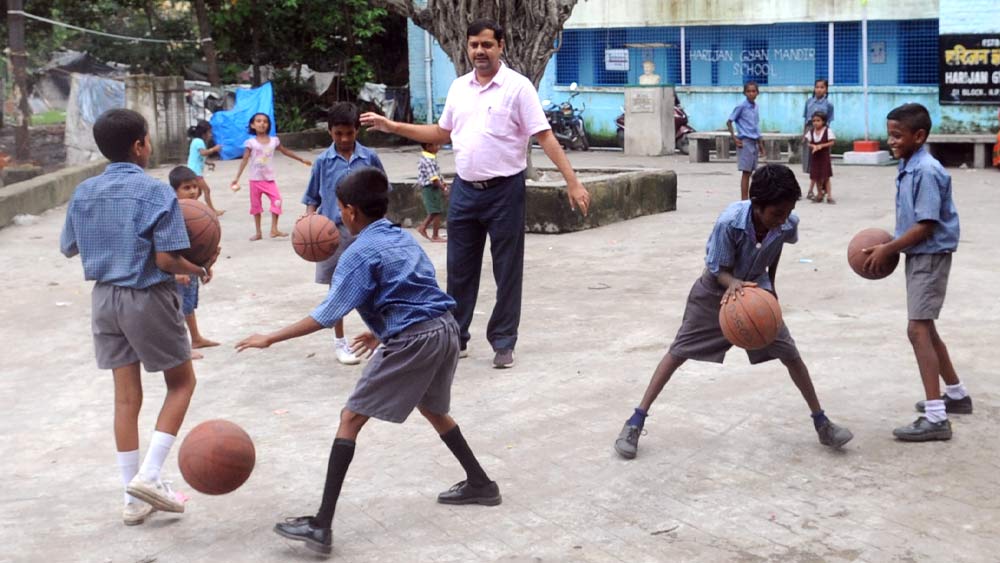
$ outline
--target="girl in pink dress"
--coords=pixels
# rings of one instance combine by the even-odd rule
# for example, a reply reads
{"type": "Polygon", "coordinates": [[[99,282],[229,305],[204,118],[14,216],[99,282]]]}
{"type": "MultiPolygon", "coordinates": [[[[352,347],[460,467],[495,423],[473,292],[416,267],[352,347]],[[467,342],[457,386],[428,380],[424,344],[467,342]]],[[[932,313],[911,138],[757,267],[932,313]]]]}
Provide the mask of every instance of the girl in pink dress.
{"type": "Polygon", "coordinates": [[[308,166],[312,165],[311,161],[302,158],[282,146],[278,137],[269,135],[271,124],[269,116],[263,113],[256,113],[249,122],[249,132],[255,136],[243,142],[245,149],[242,161],[235,179],[232,183],[231,190],[235,192],[240,189],[239,180],[248,163],[250,164],[250,197],[251,201],[250,214],[254,216],[256,232],[249,240],[254,241],[262,239],[261,216],[263,212],[262,196],[266,194],[270,202],[270,210],[272,218],[270,234],[272,238],[288,236],[283,232],[278,230],[278,219],[282,211],[282,202],[280,193],[276,184],[272,163],[275,151],[279,152],[308,166]]]}

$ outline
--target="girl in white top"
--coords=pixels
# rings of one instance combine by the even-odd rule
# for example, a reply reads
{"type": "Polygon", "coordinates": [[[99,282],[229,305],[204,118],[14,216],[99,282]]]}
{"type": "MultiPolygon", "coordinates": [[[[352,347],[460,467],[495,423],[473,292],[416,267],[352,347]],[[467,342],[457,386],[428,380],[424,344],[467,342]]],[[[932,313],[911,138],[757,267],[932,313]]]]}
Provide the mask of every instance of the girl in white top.
{"type": "Polygon", "coordinates": [[[313,165],[311,161],[302,158],[281,146],[279,138],[270,136],[271,123],[268,114],[256,113],[249,122],[249,132],[255,136],[248,139],[244,142],[245,149],[242,161],[235,179],[230,186],[233,193],[240,189],[239,180],[246,166],[250,162],[250,197],[251,201],[250,214],[254,216],[256,234],[249,240],[254,241],[262,239],[261,218],[263,212],[262,195],[268,195],[272,218],[270,238],[284,237],[288,234],[278,230],[277,223],[282,210],[282,202],[280,193],[276,184],[272,161],[276,151],[309,166],[313,165]]]}

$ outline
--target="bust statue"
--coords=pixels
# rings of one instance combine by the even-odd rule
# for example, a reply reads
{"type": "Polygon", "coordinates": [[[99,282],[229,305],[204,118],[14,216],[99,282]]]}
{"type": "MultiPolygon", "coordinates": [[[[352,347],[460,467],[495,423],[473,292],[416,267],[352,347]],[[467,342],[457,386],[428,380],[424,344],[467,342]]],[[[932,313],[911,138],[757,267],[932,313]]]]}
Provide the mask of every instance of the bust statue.
{"type": "Polygon", "coordinates": [[[654,62],[650,60],[643,61],[643,74],[639,76],[639,85],[660,85],[660,76],[655,73],[655,66],[654,62]]]}

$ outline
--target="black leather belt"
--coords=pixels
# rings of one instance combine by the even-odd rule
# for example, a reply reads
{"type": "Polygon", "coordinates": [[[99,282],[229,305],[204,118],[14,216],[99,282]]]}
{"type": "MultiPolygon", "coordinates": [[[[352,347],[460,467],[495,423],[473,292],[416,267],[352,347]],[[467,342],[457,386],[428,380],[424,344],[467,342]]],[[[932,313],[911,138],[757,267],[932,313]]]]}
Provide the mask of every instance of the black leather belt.
{"type": "Polygon", "coordinates": [[[470,181],[462,179],[463,182],[473,188],[479,190],[484,190],[492,188],[508,180],[511,177],[497,177],[482,181],[470,181]]]}

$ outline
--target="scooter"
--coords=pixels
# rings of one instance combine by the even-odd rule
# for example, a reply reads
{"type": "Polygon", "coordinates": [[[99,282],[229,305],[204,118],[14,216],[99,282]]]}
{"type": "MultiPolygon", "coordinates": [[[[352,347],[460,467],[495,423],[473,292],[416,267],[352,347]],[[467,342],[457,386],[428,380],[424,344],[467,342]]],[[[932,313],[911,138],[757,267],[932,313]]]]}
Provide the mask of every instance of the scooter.
{"type": "Polygon", "coordinates": [[[558,105],[549,100],[543,100],[544,112],[555,137],[565,149],[589,151],[589,143],[587,139],[584,122],[582,115],[585,109],[585,105],[578,109],[573,107],[572,101],[579,93],[575,82],[570,85],[572,93],[568,99],[558,105]]]}
{"type": "MultiPolygon", "coordinates": [[[[688,134],[697,131],[688,124],[688,116],[680,103],[679,99],[675,94],[674,116],[675,138],[675,146],[678,151],[683,154],[688,154],[689,144],[688,134]]],[[[625,119],[624,108],[622,108],[622,112],[616,119],[616,139],[619,147],[624,148],[624,139],[625,119]]]]}

